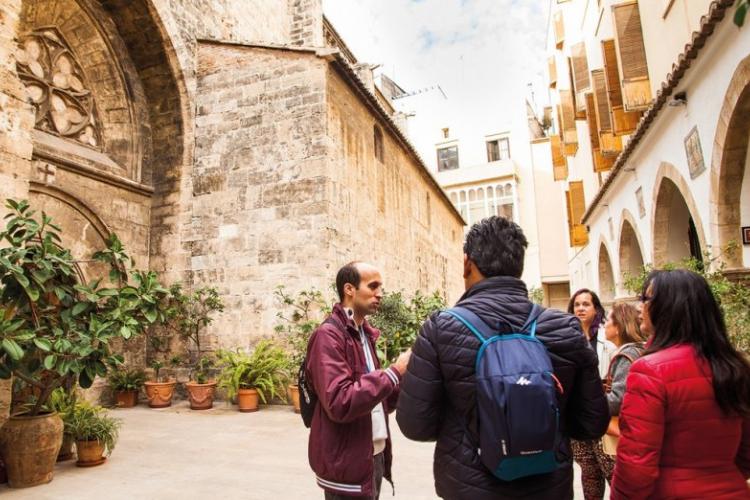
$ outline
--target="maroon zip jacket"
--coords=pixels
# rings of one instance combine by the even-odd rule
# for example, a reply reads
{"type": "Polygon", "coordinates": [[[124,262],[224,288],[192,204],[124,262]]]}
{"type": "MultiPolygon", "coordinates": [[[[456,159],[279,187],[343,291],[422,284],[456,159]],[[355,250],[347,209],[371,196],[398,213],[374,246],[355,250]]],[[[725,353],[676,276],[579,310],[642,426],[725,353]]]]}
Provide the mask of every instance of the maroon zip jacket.
{"type": "MultiPolygon", "coordinates": [[[[335,321],[329,321],[320,325],[311,336],[308,346],[306,373],[319,399],[314,411],[309,439],[308,453],[309,461],[320,487],[335,494],[355,497],[372,495],[373,453],[371,410],[379,403],[383,403],[387,427],[389,413],[395,409],[401,375],[395,368],[381,369],[374,349],[375,341],[381,332],[364,322],[363,329],[370,342],[376,369],[369,374],[360,341],[360,334],[353,320],[348,318],[341,304],[335,304],[331,315],[335,321]],[[340,326],[345,326],[345,331],[341,330],[340,326]]],[[[391,469],[392,456],[390,430],[384,452],[385,471],[384,476],[392,484],[391,469]]]]}

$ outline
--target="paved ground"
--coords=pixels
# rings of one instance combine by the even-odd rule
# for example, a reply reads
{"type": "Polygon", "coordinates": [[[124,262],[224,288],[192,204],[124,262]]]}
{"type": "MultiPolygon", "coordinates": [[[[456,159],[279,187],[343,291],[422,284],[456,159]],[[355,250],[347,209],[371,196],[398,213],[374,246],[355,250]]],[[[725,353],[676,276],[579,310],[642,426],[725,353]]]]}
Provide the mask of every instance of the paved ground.
{"type": "MultiPolygon", "coordinates": [[[[90,469],[76,468],[73,461],[57,464],[53,481],[46,485],[15,491],[0,484],[0,496],[4,500],[119,500],[264,499],[319,499],[323,496],[314,481],[307,462],[307,430],[302,424],[301,419],[286,406],[265,407],[257,413],[243,414],[222,403],[208,411],[191,411],[184,401],[171,408],[156,410],[141,406],[131,409],[112,409],[113,415],[124,420],[120,439],[114,452],[106,464],[90,469]]],[[[435,499],[432,476],[433,444],[412,442],[405,439],[394,425],[396,497],[391,496],[390,486],[384,482],[382,499],[435,499]]],[[[577,481],[576,498],[583,498],[577,481]]]]}

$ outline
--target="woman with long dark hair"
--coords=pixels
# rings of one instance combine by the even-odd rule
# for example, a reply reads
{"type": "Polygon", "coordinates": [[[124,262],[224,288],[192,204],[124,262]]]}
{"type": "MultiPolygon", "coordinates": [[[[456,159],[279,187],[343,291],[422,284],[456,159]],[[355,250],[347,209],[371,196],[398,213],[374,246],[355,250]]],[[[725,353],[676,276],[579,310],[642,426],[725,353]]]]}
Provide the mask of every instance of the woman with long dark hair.
{"type": "Polygon", "coordinates": [[[632,365],[620,414],[621,435],[612,485],[612,498],[698,498],[727,499],[750,498],[746,481],[750,474],[750,363],[730,343],[721,311],[706,280],[693,272],[683,270],[653,271],[646,279],[641,295],[643,305],[641,330],[652,336],[646,354],[632,365]]]}
{"type": "MultiPolygon", "coordinates": [[[[610,356],[616,349],[613,343],[606,340],[603,330],[603,325],[606,313],[597,294],[589,289],[584,288],[577,291],[572,295],[568,305],[568,313],[573,314],[579,319],[582,331],[588,340],[591,348],[596,352],[598,361],[600,378],[603,380],[606,376],[609,365],[610,356]]],[[[570,440],[574,458],[581,468],[582,474],[582,484],[585,500],[601,500],[605,492],[605,477],[604,472],[606,464],[601,460],[604,454],[601,450],[601,441],[597,439],[584,441],[570,440]]]]}

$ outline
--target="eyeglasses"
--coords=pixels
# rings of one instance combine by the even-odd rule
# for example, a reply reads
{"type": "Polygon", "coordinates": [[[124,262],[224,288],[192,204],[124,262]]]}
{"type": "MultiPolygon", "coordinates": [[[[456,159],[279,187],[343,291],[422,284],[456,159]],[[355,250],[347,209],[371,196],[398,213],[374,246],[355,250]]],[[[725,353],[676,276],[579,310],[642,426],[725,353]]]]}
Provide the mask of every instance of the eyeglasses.
{"type": "Polygon", "coordinates": [[[638,297],[639,301],[643,303],[647,303],[653,300],[653,298],[652,296],[648,296],[644,294],[640,294],[638,297]]]}

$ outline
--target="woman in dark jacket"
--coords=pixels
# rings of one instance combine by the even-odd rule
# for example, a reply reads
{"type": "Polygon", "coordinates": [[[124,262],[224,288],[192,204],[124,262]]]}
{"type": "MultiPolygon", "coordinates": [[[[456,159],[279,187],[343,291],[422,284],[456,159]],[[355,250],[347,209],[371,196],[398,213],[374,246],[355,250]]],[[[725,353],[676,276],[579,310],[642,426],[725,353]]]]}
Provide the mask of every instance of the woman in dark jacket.
{"type": "MultiPolygon", "coordinates": [[[[642,336],[638,322],[638,312],[635,307],[624,302],[617,302],[613,305],[604,325],[604,336],[617,347],[611,358],[606,381],[607,398],[611,419],[610,427],[605,438],[616,447],[616,442],[619,435],[618,419],[623,398],[626,388],[626,380],[633,362],[641,356],[644,348],[642,336]]],[[[600,442],[596,447],[597,460],[600,465],[605,479],[611,483],[615,462],[614,451],[604,450],[600,442]]]]}
{"type": "Polygon", "coordinates": [[[750,364],[730,343],[721,311],[705,279],[687,270],[655,271],[647,277],[641,296],[643,304],[641,330],[652,335],[646,355],[632,365],[620,416],[621,433],[612,485],[612,499],[671,499],[688,498],[733,499],[750,498],[746,481],[750,474],[750,364]]]}

